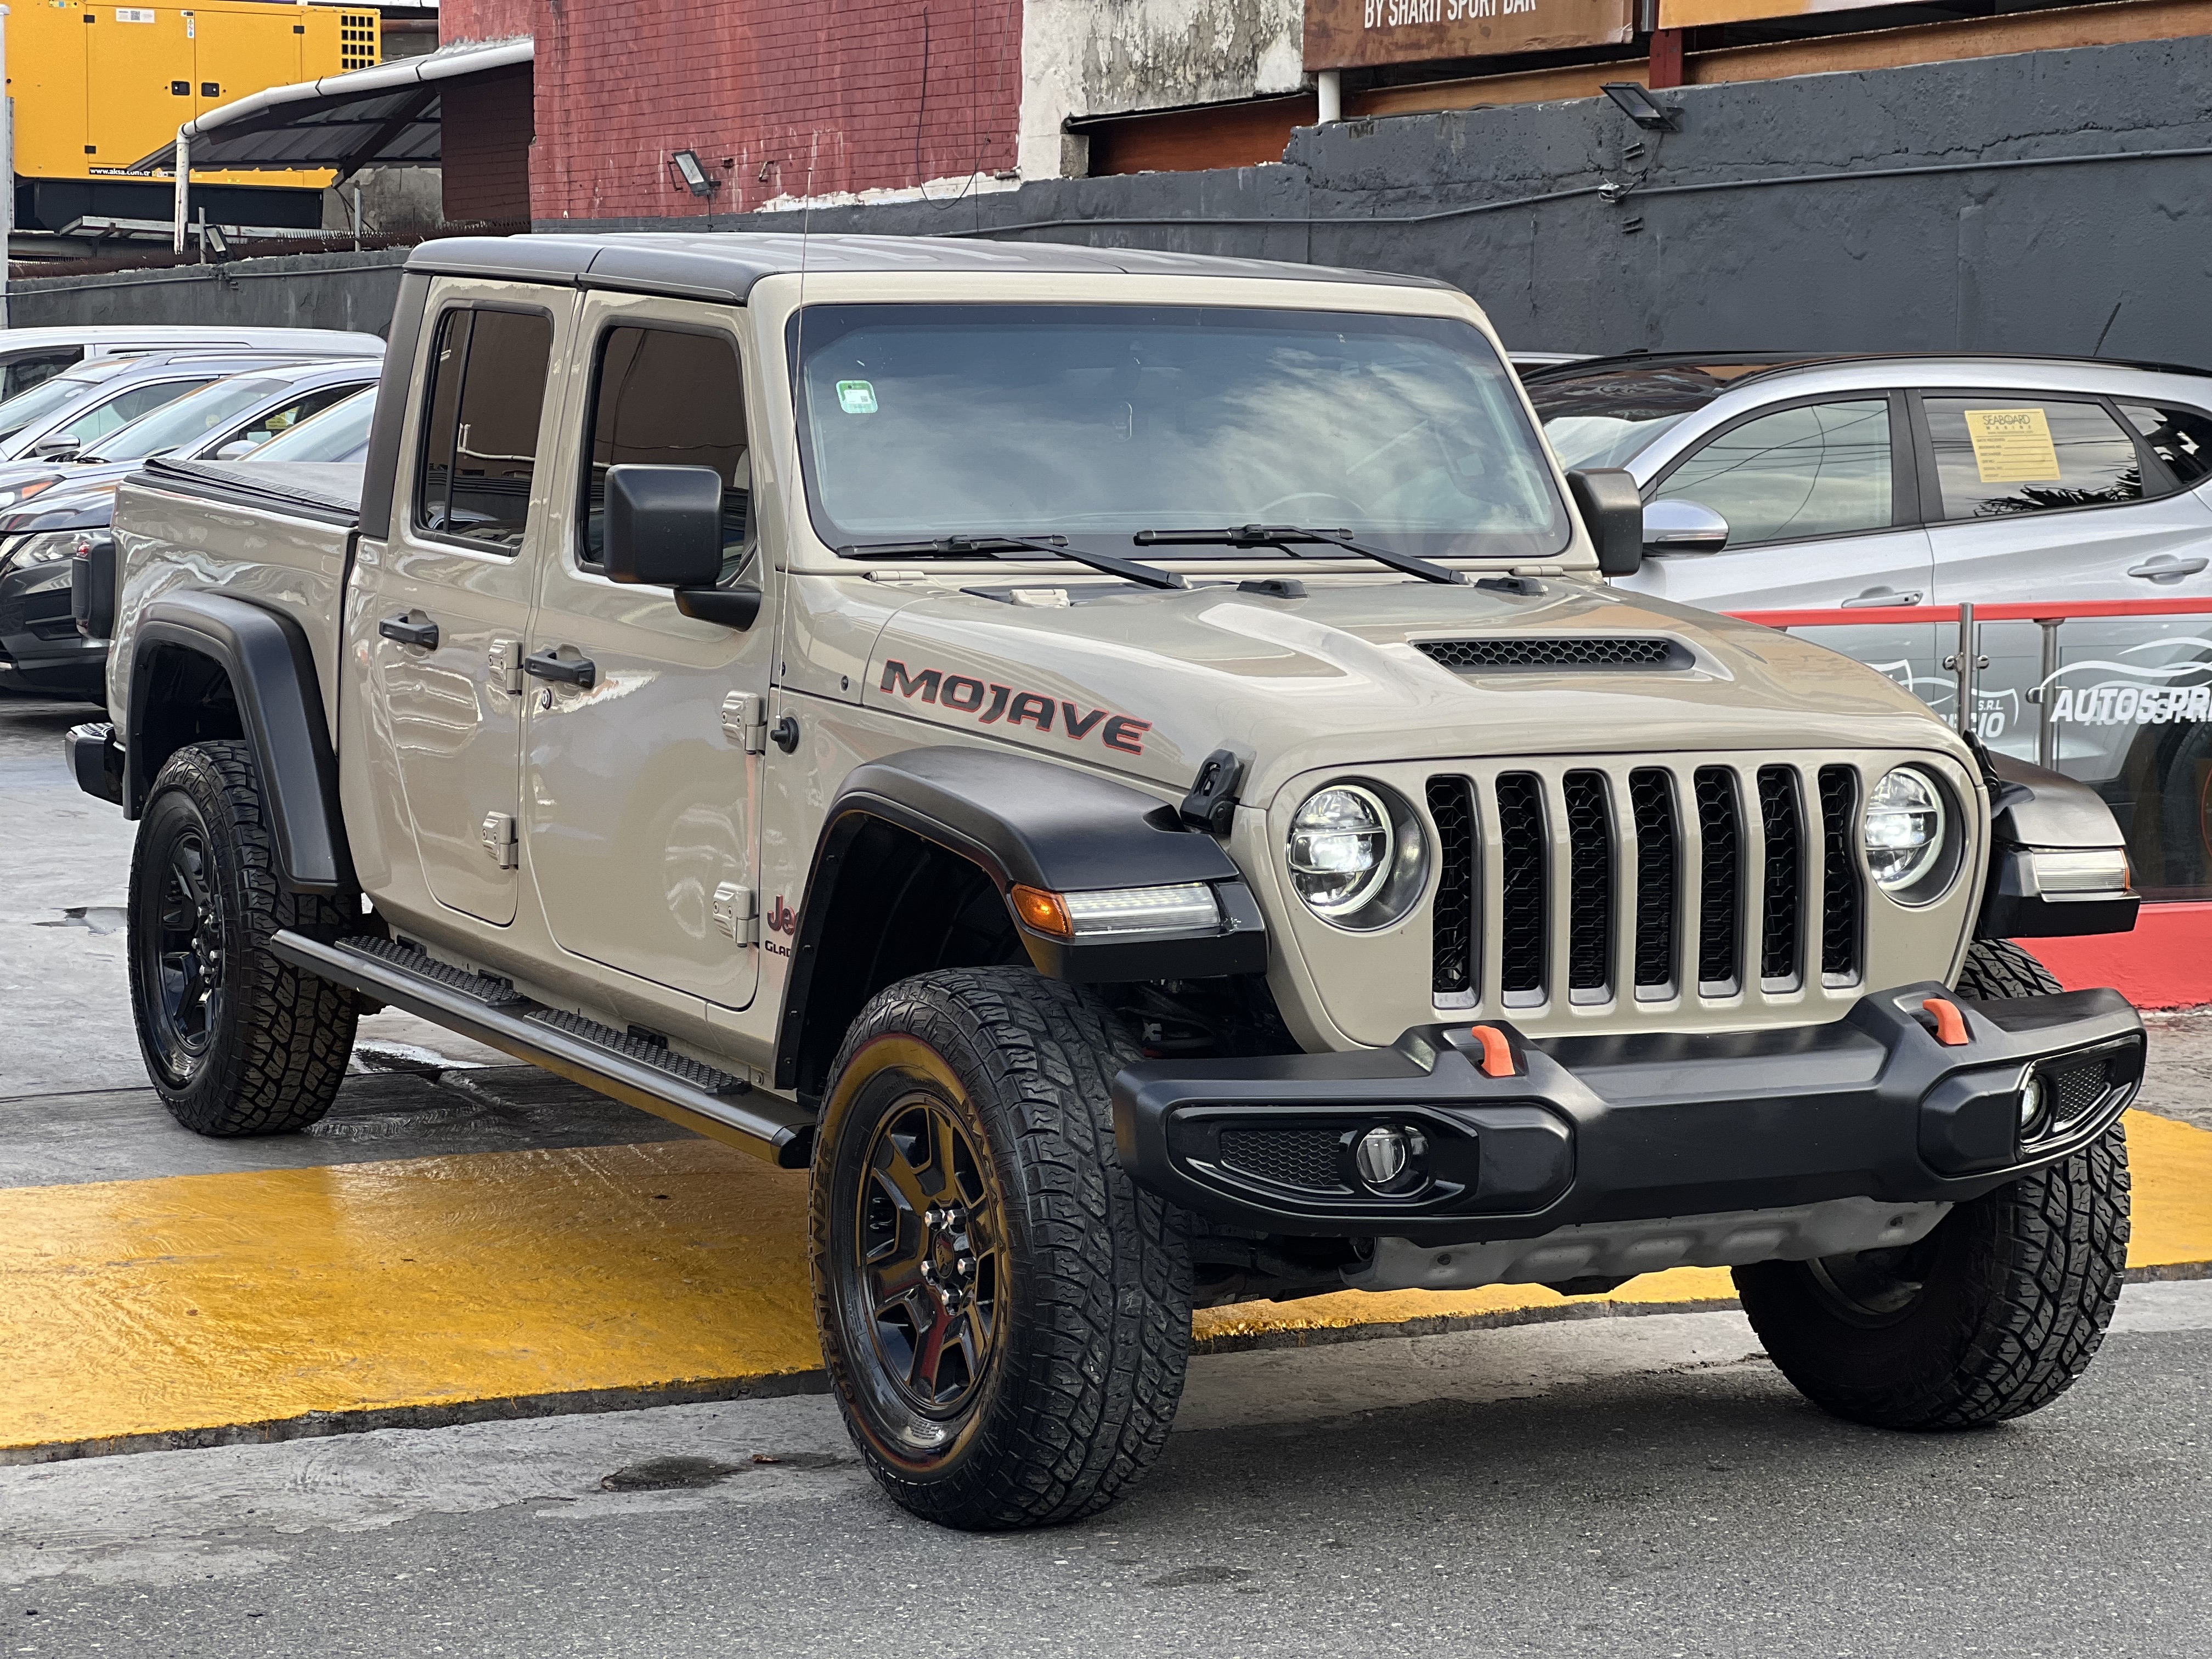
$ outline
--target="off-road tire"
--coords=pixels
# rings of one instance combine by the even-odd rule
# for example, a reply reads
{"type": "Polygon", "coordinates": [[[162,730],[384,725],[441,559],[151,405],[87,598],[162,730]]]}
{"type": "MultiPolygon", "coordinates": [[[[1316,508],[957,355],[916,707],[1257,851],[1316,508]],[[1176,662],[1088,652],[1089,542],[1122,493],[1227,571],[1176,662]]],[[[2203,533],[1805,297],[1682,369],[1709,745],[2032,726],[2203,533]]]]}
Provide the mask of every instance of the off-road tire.
{"type": "MultiPolygon", "coordinates": [[[[1982,1426],[2032,1413],[2057,1399],[2084,1371],[2100,1345],[2122,1286],[2130,1226],[2130,1180],[2124,1131],[2118,1125],[2075,1154],[1954,1207],[1920,1245],[1826,1262],[1767,1262],[1734,1270],[1742,1307],[1774,1363],[1806,1397],[1837,1417],[1875,1426],[1911,1431],[1954,1431],[1982,1426]],[[1919,1291],[1896,1309],[1874,1310],[1851,1299],[1849,1274],[1859,1263],[1872,1263],[1919,1291]]],[[[1978,1000],[2047,995],[2061,987],[2034,957],[2010,941],[1974,941],[1955,988],[1978,1000]]]]}
{"type": "Polygon", "coordinates": [[[149,1074],[169,1110],[185,1127],[215,1138],[271,1134],[296,1131],[324,1116],[335,1098],[349,1057],[358,1016],[351,992],[282,963],[266,950],[268,938],[283,927],[331,938],[358,921],[358,896],[295,896],[281,888],[257,768],[246,744],[212,740],[180,749],[162,765],[141,819],[131,874],[129,962],[134,1017],[149,1074]],[[204,1024],[204,1049],[194,1054],[180,1046],[163,1013],[157,941],[172,864],[181,837],[202,866],[218,963],[204,1024]]]}
{"type": "Polygon", "coordinates": [[[2064,988],[2054,975],[2024,947],[2009,940],[1976,939],[1970,945],[1954,988],[1967,997],[1983,1000],[2025,998],[2057,994],[2064,988]]]}
{"type": "Polygon", "coordinates": [[[835,1065],[813,1161],[811,1235],[817,1317],[832,1389],[864,1461],[890,1497],[918,1516],[958,1529],[1003,1530],[1066,1522],[1106,1507],[1140,1476],[1164,1446],[1181,1391],[1190,1345],[1190,1266],[1182,1214],[1130,1182],[1116,1157],[1109,1092],[1111,1077],[1139,1056],[1112,1012],[1093,994],[1014,967],[931,972],[889,987],[867,1004],[848,1032],[835,1065]],[[940,1430],[897,1398],[862,1259],[861,1207],[872,1201],[863,1165],[917,1099],[944,1113],[972,1143],[1000,1217],[991,1345],[965,1404],[941,1425],[942,1446],[917,1445],[912,1429],[940,1430]]]}

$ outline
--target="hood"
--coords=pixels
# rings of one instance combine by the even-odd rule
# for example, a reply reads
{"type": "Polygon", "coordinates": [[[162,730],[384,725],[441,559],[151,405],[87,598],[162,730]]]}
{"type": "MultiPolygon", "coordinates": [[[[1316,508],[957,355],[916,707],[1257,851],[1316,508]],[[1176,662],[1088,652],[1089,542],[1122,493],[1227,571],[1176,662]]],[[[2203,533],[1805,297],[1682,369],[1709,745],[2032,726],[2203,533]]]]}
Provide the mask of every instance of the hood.
{"type": "Polygon", "coordinates": [[[0,535],[9,536],[61,529],[103,528],[112,525],[117,482],[87,488],[73,478],[65,484],[33,498],[15,512],[0,514],[0,535]]]}
{"type": "Polygon", "coordinates": [[[1547,577],[1449,587],[1417,581],[1310,579],[1304,593],[1283,599],[1228,583],[1175,592],[1115,584],[979,587],[921,598],[890,616],[873,648],[863,701],[924,721],[1104,766],[1182,791],[1206,755],[1226,746],[1249,761],[1243,800],[1262,805],[1288,779],[1308,770],[1431,758],[1793,748],[1919,747],[1967,760],[1963,743],[1917,698],[1875,672],[1803,639],[1597,583],[1547,577]],[[1637,653],[1665,660],[1633,666],[1592,665],[1613,648],[1579,642],[1641,639],[1637,653]],[[1455,669],[1419,647],[1425,642],[1447,659],[1476,657],[1483,665],[1455,669]],[[1535,665],[1495,666],[1499,655],[1536,657],[1535,665]]]}

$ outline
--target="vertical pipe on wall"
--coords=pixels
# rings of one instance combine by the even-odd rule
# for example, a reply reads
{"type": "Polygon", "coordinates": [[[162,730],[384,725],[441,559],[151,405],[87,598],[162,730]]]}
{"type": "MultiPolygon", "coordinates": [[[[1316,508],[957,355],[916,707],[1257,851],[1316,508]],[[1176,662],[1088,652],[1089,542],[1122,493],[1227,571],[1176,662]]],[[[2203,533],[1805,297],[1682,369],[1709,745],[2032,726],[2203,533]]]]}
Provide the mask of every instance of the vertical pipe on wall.
{"type": "Polygon", "coordinates": [[[0,330],[9,327],[8,301],[8,256],[12,236],[15,191],[12,139],[12,100],[6,96],[6,21],[10,10],[6,5],[0,5],[0,330]]]}
{"type": "Polygon", "coordinates": [[[1316,72],[1317,122],[1324,125],[1341,121],[1341,76],[1339,70],[1329,70],[1316,72]]]}
{"type": "Polygon", "coordinates": [[[173,251],[180,254],[185,251],[188,219],[190,161],[190,138],[187,126],[180,125],[177,136],[173,157],[174,183],[173,251]]]}

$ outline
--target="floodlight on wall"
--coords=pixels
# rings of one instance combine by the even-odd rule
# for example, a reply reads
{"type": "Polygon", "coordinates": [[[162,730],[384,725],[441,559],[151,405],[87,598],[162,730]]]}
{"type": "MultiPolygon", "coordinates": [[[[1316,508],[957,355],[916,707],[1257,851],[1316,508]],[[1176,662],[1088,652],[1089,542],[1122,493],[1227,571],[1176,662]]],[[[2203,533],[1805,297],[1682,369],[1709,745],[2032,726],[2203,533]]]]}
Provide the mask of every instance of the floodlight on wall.
{"type": "Polygon", "coordinates": [[[706,198],[720,188],[722,181],[709,175],[696,153],[689,149],[674,152],[671,159],[671,165],[685,187],[696,197],[706,198]]]}
{"type": "Polygon", "coordinates": [[[226,261],[232,257],[232,250],[222,225],[203,222],[200,227],[205,256],[217,262],[226,261]]]}
{"type": "Polygon", "coordinates": [[[1661,104],[1653,99],[1645,87],[1637,82],[1604,82],[1601,88],[1638,128],[1659,131],[1675,131],[1680,111],[1676,106],[1661,104]]]}

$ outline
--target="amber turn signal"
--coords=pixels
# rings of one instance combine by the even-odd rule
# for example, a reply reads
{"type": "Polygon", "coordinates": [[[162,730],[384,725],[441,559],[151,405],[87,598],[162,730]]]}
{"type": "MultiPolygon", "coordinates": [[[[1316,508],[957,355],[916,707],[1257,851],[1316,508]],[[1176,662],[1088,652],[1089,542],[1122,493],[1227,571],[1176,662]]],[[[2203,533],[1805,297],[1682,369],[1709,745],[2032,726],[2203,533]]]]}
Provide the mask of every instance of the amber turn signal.
{"type": "Polygon", "coordinates": [[[1060,938],[1069,938],[1073,931],[1065,902],[1059,894],[1016,884],[1011,890],[1012,901],[1021,921],[1034,931],[1060,938]]]}

